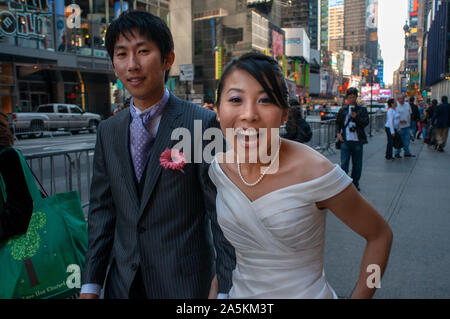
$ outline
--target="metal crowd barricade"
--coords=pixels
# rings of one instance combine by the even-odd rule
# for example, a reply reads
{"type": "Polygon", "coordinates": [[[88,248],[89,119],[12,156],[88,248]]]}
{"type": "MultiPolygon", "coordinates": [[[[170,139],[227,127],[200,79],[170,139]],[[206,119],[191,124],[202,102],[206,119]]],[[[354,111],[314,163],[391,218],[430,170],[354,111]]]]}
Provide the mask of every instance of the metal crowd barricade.
{"type": "Polygon", "coordinates": [[[48,123],[42,123],[38,125],[32,125],[25,127],[18,127],[13,123],[10,124],[11,131],[12,131],[14,136],[18,138],[25,136],[30,137],[42,137],[46,132],[50,132],[50,129],[48,123]]]}
{"type": "Polygon", "coordinates": [[[386,120],[386,113],[384,112],[382,113],[373,113],[369,114],[370,123],[367,129],[368,131],[368,135],[371,136],[375,133],[383,132],[386,120]]]}
{"type": "Polygon", "coordinates": [[[79,148],[63,151],[57,151],[33,153],[24,155],[34,173],[50,196],[56,193],[76,190],[79,194],[83,208],[87,207],[89,203],[89,194],[92,175],[92,163],[95,146],[88,146],[90,147],[79,148]]]}
{"type": "Polygon", "coordinates": [[[311,121],[307,121],[311,128],[312,132],[312,139],[306,144],[320,152],[324,152],[329,151],[327,152],[335,153],[334,147],[334,143],[336,139],[335,130],[335,120],[318,121],[309,120],[311,121]]]}

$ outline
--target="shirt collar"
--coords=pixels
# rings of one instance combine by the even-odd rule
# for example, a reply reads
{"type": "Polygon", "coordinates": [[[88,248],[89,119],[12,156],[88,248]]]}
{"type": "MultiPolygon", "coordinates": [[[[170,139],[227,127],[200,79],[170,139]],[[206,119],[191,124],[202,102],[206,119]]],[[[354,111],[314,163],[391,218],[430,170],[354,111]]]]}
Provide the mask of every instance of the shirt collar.
{"type": "Polygon", "coordinates": [[[143,111],[136,107],[134,104],[133,98],[130,99],[130,112],[132,107],[136,115],[139,116],[143,115],[157,108],[157,106],[164,105],[168,102],[170,95],[170,94],[167,88],[165,88],[164,94],[162,98],[155,104],[152,106],[148,108],[143,111]]]}

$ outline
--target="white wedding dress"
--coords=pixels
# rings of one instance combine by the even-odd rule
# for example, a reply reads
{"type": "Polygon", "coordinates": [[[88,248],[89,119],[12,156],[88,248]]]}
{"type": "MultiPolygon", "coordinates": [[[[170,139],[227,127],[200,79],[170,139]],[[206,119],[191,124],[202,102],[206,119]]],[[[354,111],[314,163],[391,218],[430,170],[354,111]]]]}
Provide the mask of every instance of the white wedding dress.
{"type": "Polygon", "coordinates": [[[282,188],[269,193],[253,201],[249,200],[245,194],[226,176],[215,158],[209,169],[209,176],[217,188],[216,208],[218,221],[227,240],[234,246],[236,254],[236,267],[233,272],[232,279],[233,284],[228,298],[258,298],[271,299],[318,298],[338,298],[326,280],[323,265],[326,210],[319,210],[314,203],[333,197],[345,189],[353,180],[337,165],[328,173],[316,179],[282,188]]]}

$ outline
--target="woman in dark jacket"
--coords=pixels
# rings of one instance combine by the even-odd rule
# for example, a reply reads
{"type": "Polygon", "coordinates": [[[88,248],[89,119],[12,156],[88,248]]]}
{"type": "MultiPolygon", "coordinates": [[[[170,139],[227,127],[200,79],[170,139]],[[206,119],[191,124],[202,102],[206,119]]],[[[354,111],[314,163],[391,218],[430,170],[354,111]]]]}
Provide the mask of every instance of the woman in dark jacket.
{"type": "Polygon", "coordinates": [[[14,139],[8,125],[8,120],[6,114],[0,112],[0,176],[3,180],[4,186],[4,190],[0,190],[0,243],[12,236],[22,234],[26,232],[31,218],[33,207],[32,199],[28,189],[20,160],[18,155],[12,147],[14,139]]]}
{"type": "Polygon", "coordinates": [[[308,123],[303,119],[302,115],[302,111],[301,107],[297,101],[293,100],[289,101],[290,107],[287,123],[286,121],[286,134],[282,137],[302,143],[306,143],[310,141],[312,136],[312,132],[310,127],[308,123]]]}

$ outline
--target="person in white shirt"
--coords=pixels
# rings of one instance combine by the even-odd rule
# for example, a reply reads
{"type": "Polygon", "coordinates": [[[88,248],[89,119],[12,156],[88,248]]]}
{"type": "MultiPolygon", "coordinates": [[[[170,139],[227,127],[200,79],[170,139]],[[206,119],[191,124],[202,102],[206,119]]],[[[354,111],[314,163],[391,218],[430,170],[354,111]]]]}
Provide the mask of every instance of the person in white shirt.
{"type": "MultiPolygon", "coordinates": [[[[404,157],[415,157],[415,155],[411,154],[409,148],[411,133],[411,115],[412,111],[410,106],[408,102],[405,102],[405,98],[402,94],[397,97],[397,105],[396,110],[399,114],[400,118],[400,135],[403,143],[404,157]]],[[[395,158],[401,158],[401,149],[396,149],[395,154],[395,158]]]]}
{"type": "MultiPolygon", "coordinates": [[[[393,154],[394,138],[396,134],[400,134],[400,114],[396,110],[396,104],[394,99],[389,99],[387,103],[388,104],[387,119],[385,125],[385,129],[387,137],[387,144],[385,156],[386,160],[394,160],[393,154]]],[[[402,150],[398,149],[399,153],[402,150]]]]}

